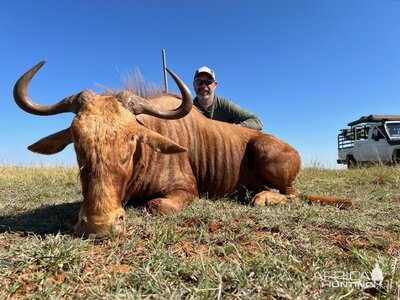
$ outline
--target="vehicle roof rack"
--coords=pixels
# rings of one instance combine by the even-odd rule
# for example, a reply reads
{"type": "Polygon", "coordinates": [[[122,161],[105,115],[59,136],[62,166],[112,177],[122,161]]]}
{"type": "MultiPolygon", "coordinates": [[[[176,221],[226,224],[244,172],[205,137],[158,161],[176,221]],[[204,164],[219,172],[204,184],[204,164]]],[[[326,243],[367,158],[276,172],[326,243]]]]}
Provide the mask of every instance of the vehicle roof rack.
{"type": "Polygon", "coordinates": [[[373,122],[392,121],[400,121],[400,115],[369,115],[367,116],[361,116],[359,119],[352,122],[348,123],[348,126],[352,126],[363,123],[369,122],[373,122]]]}

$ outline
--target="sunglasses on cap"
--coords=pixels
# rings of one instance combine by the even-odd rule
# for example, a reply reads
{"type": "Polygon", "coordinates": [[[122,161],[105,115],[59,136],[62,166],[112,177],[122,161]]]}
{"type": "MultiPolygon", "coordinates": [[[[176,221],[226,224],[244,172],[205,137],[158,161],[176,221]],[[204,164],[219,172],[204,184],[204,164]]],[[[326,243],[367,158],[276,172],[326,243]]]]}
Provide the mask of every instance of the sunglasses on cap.
{"type": "Polygon", "coordinates": [[[194,81],[196,85],[201,86],[204,82],[207,86],[210,85],[216,81],[212,80],[202,80],[198,79],[194,81]]]}

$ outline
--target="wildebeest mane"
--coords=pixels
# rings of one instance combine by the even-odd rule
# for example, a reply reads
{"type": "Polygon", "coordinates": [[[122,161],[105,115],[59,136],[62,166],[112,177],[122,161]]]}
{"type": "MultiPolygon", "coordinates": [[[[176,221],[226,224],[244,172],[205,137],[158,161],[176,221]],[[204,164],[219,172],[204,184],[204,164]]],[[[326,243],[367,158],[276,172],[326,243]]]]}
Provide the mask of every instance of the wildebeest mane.
{"type": "MultiPolygon", "coordinates": [[[[127,74],[122,76],[123,90],[128,91],[139,97],[143,98],[147,100],[151,100],[162,96],[167,94],[179,99],[183,99],[182,98],[181,94],[172,92],[166,93],[161,86],[150,81],[146,79],[138,69],[134,72],[130,72],[127,74]]],[[[114,96],[123,91],[119,89],[113,89],[101,86],[103,90],[102,94],[107,95],[112,95],[114,96]]]]}

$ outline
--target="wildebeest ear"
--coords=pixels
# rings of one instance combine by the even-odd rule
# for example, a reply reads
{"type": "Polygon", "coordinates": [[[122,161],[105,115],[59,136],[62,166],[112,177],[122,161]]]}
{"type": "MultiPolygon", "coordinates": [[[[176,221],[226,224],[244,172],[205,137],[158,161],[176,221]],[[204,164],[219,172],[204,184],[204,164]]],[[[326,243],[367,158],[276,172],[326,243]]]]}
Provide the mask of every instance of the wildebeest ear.
{"type": "Polygon", "coordinates": [[[140,137],[139,135],[139,139],[144,143],[150,146],[155,151],[167,154],[172,154],[179,153],[187,151],[187,148],[185,148],[179,145],[171,140],[156,132],[151,130],[144,127],[142,127],[142,133],[140,137]]]}
{"type": "Polygon", "coordinates": [[[70,132],[70,128],[68,128],[55,133],[41,139],[28,147],[29,150],[33,152],[43,154],[48,154],[46,155],[57,153],[63,150],[68,144],[72,143],[72,136],[70,132]]]}

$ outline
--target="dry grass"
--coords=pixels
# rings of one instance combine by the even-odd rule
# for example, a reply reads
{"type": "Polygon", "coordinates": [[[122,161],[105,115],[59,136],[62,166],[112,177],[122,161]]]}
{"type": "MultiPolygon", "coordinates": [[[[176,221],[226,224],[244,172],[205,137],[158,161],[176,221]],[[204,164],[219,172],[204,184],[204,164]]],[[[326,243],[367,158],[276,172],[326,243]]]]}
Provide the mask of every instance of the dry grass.
{"type": "Polygon", "coordinates": [[[303,169],[296,183],[299,192],[328,194],[357,199],[353,207],[345,209],[302,202],[298,200],[286,205],[253,208],[228,199],[199,199],[178,214],[152,216],[141,209],[127,207],[127,238],[124,244],[113,241],[99,242],[74,238],[69,235],[72,224],[70,218],[79,208],[80,187],[76,169],[61,167],[24,167],[2,166],[0,170],[0,299],[22,298],[37,299],[151,299],[397,299],[399,291],[400,273],[400,168],[380,166],[363,169],[347,170],[303,169]],[[336,287],[322,287],[321,276],[334,276],[343,284],[351,280],[340,278],[345,274],[370,274],[377,262],[385,275],[382,288],[336,287]]]}

